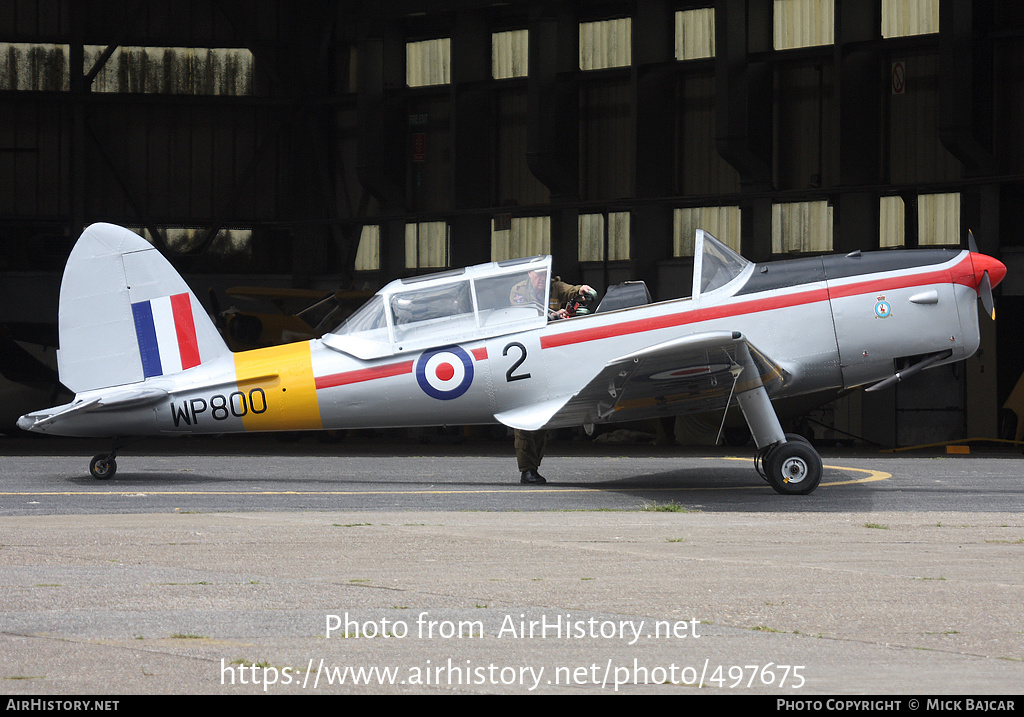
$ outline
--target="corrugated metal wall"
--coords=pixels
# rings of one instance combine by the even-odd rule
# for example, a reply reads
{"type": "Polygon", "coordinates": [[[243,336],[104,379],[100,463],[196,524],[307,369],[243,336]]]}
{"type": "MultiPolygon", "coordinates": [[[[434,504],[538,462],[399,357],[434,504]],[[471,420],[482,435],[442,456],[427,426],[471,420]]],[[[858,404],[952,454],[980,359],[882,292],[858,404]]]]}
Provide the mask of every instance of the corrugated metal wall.
{"type": "MultiPolygon", "coordinates": [[[[79,203],[90,217],[129,218],[147,225],[284,225],[312,213],[352,227],[350,235],[406,214],[420,222],[449,222],[459,211],[508,212],[515,222],[551,215],[552,190],[530,169],[531,131],[541,136],[553,128],[530,123],[535,80],[532,76],[530,4],[478,12],[480,21],[460,29],[455,14],[391,17],[367,6],[358,10],[388,27],[379,83],[380,101],[390,122],[383,136],[395,146],[380,151],[398,184],[388,202],[365,182],[365,125],[354,90],[360,81],[359,26],[352,20],[266,0],[255,15],[212,6],[199,0],[149,2],[133,15],[113,6],[79,16],[67,0],[47,0],[0,9],[0,206],[0,219],[63,224],[79,203]],[[453,106],[469,92],[490,108],[480,122],[491,142],[471,149],[487,168],[473,207],[455,197],[459,181],[454,158],[463,148],[455,127],[472,125],[453,106]],[[70,91],[71,44],[41,40],[72,37],[83,39],[83,71],[102,65],[90,80],[90,102],[77,104],[70,91]],[[112,49],[94,39],[121,23],[131,27],[131,38],[175,39],[175,45],[136,42],[112,49]],[[455,47],[479,42],[491,66],[481,74],[456,65],[455,47]],[[80,117],[79,156],[74,157],[74,116],[80,117]],[[299,50],[287,42],[308,36],[299,50]]],[[[643,200],[664,203],[668,211],[741,206],[751,183],[724,153],[715,7],[658,7],[670,29],[662,59],[636,52],[637,32],[651,32],[622,7],[605,19],[602,4],[556,4],[575,41],[573,67],[560,66],[551,81],[576,93],[577,190],[555,200],[577,202],[577,215],[637,217],[632,205],[654,156],[664,153],[669,170],[643,200]],[[651,106],[639,104],[638,83],[654,71],[665,73],[659,109],[670,116],[667,133],[652,141],[640,129],[651,106]]],[[[816,213],[814,222],[785,218],[799,206],[826,205],[847,189],[838,151],[840,115],[835,18],[844,0],[774,0],[763,20],[772,24],[768,43],[756,60],[770,65],[768,104],[748,106],[749,124],[770,127],[769,183],[757,191],[768,193],[787,232],[821,232],[816,237],[768,238],[768,224],[741,223],[768,252],[831,249],[830,212],[816,213]]],[[[878,187],[879,245],[905,245],[908,221],[922,244],[962,214],[924,200],[907,213],[896,194],[958,196],[956,185],[966,179],[964,164],[944,144],[938,0],[878,0],[879,38],[876,86],[881,102],[878,187]],[[887,86],[897,64],[903,74],[899,92],[887,86]]],[[[1024,120],[1023,55],[1017,35],[1003,33],[992,52],[1001,88],[992,94],[1001,118],[992,129],[996,161],[1011,175],[1024,161],[1024,142],[1014,123],[1024,120]]],[[[574,218],[546,224],[548,240],[574,243],[574,254],[589,261],[596,251],[589,231],[566,237],[574,218]]],[[[649,239],[629,232],[628,254],[619,249],[605,260],[633,260],[649,239]]],[[[390,245],[405,237],[381,228],[372,240],[390,245]]],[[[329,257],[354,262],[356,248],[329,257]]],[[[675,229],[673,255],[687,252],[675,229]]],[[[456,241],[489,241],[486,232],[456,241]]]]}

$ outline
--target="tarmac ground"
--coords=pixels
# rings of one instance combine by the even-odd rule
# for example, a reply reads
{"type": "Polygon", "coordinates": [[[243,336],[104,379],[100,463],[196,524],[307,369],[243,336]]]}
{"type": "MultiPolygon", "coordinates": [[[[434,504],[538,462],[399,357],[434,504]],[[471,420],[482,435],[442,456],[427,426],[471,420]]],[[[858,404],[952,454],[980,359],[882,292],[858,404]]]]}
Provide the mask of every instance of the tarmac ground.
{"type": "Polygon", "coordinates": [[[821,485],[811,496],[778,496],[759,479],[744,452],[555,442],[545,462],[546,486],[519,486],[509,445],[486,442],[249,444],[229,441],[143,444],[121,454],[115,479],[96,482],[86,471],[95,444],[11,439],[0,448],[0,689],[8,695],[267,694],[752,694],[797,699],[817,695],[943,695],[1011,701],[1024,684],[1024,485],[1020,453],[1005,451],[956,456],[821,450],[827,469],[821,485]]]}

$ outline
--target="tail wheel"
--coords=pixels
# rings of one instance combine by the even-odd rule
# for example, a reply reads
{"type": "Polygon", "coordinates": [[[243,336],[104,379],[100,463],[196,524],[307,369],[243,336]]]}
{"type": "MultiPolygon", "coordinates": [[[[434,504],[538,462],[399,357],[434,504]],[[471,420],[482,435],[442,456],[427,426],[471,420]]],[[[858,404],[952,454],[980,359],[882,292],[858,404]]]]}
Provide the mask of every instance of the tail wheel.
{"type": "Polygon", "coordinates": [[[115,475],[117,467],[116,459],[106,454],[99,454],[94,456],[90,463],[90,472],[93,477],[99,480],[106,480],[111,478],[115,475]]]}
{"type": "Polygon", "coordinates": [[[764,465],[767,481],[777,493],[788,495],[803,495],[811,493],[819,484],[822,474],[822,463],[820,457],[810,444],[803,441],[795,440],[775,446],[766,459],[764,465]]]}

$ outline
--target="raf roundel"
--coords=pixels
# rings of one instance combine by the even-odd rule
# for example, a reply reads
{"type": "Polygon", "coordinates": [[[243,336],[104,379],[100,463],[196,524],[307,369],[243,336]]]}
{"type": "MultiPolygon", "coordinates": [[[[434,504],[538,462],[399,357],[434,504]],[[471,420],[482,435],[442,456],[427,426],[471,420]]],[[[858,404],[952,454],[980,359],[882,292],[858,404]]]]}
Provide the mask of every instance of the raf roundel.
{"type": "Polygon", "coordinates": [[[416,362],[415,373],[418,384],[427,395],[440,400],[449,400],[457,398],[465,393],[472,383],[474,372],[472,359],[464,350],[457,346],[450,346],[424,352],[416,362]]]}

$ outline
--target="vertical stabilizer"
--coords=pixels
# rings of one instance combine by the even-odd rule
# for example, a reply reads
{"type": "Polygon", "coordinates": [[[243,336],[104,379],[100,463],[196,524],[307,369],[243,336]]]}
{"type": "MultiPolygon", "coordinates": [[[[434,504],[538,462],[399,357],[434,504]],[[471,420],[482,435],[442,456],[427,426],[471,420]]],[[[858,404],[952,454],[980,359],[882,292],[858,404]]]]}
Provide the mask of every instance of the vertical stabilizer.
{"type": "Polygon", "coordinates": [[[127,229],[109,224],[93,224],[84,231],[70,254],[64,273],[60,291],[58,368],[61,382],[75,392],[139,382],[151,377],[178,373],[229,351],[203,308],[184,281],[162,255],[144,239],[127,229]]]}

